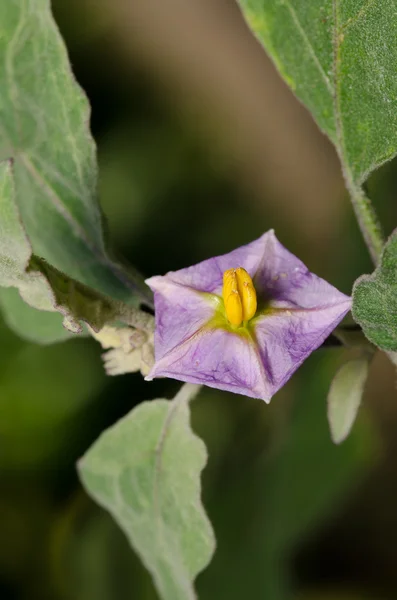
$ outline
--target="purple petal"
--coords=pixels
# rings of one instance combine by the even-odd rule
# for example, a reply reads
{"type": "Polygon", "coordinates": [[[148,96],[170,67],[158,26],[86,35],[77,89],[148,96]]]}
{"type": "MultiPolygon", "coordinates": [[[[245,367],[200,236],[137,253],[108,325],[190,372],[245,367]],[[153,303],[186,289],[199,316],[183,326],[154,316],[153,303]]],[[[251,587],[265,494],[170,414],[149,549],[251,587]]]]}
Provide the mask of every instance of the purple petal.
{"type": "Polygon", "coordinates": [[[221,295],[222,289],[224,271],[231,268],[242,267],[253,277],[261,264],[263,259],[265,249],[268,243],[268,238],[274,236],[273,231],[269,231],[256,240],[227,254],[208,259],[193,266],[174,272],[169,272],[164,276],[170,281],[198,290],[221,295]]]}
{"type": "Polygon", "coordinates": [[[272,394],[272,386],[266,377],[256,345],[249,338],[220,329],[208,329],[204,328],[193,337],[166,354],[159,360],[146,378],[150,380],[156,377],[170,377],[186,382],[206,384],[211,387],[262,399],[269,401],[272,394]]]}
{"type": "Polygon", "coordinates": [[[324,308],[317,309],[284,311],[276,312],[267,316],[259,317],[255,322],[255,333],[261,358],[267,377],[272,382],[272,394],[276,393],[311,353],[320,346],[350,309],[351,305],[350,299],[345,297],[347,299],[324,308]]]}
{"type": "Polygon", "coordinates": [[[145,281],[155,293],[155,360],[159,360],[168,352],[188,339],[213,317],[215,310],[214,305],[204,295],[194,290],[174,283],[167,277],[157,276],[145,281]]]}
{"type": "Polygon", "coordinates": [[[325,281],[310,272],[304,263],[286,249],[277,239],[273,231],[269,231],[264,237],[265,243],[263,257],[254,276],[254,282],[258,295],[267,298],[272,306],[311,308],[329,305],[346,299],[347,297],[325,281]]]}

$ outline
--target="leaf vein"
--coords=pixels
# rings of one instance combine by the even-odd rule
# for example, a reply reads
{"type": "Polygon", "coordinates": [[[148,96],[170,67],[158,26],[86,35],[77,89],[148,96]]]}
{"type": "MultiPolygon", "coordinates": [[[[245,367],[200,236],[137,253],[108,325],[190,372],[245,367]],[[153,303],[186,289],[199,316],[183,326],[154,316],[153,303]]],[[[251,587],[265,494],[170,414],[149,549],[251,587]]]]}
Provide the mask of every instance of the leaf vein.
{"type": "Polygon", "coordinates": [[[290,14],[304,42],[309,53],[321,76],[330,94],[333,95],[334,91],[333,87],[320,62],[310,41],[299,20],[295,10],[291,4],[289,0],[284,0],[284,3],[290,14]]]}
{"type": "Polygon", "coordinates": [[[102,262],[104,262],[101,254],[95,243],[88,237],[86,233],[70,212],[65,206],[55,191],[41,174],[39,173],[29,157],[24,153],[20,153],[19,157],[22,161],[29,172],[36,181],[46,193],[48,197],[57,211],[66,221],[71,227],[76,236],[83,241],[84,241],[87,246],[97,257],[102,262]]]}
{"type": "Polygon", "coordinates": [[[341,31],[345,31],[353,25],[359,20],[364,17],[365,17],[371,7],[375,4],[376,0],[368,0],[368,1],[359,11],[356,16],[350,18],[340,27],[341,31]]]}

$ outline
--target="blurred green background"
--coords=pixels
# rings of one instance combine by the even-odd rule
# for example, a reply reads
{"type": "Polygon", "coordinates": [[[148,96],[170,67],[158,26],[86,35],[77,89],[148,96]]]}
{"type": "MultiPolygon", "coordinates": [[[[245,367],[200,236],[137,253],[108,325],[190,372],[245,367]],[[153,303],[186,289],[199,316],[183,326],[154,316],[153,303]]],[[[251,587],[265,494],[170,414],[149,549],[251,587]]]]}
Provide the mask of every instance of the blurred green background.
{"type": "MultiPolygon", "coordinates": [[[[296,101],[246,27],[234,0],[129,0],[127,13],[125,0],[53,0],[53,11],[68,48],[73,68],[92,105],[92,129],[98,145],[101,201],[108,225],[108,234],[116,248],[146,275],[161,274],[228,251],[274,228],[280,240],[313,270],[348,294],[356,277],[372,269],[346,196],[335,153],[303,107],[296,101]]],[[[205,388],[192,405],[194,430],[207,442],[210,459],[203,478],[203,499],[219,540],[215,559],[196,582],[200,600],[377,600],[397,598],[397,435],[397,397],[394,368],[379,354],[374,360],[363,406],[351,437],[338,448],[331,444],[326,421],[326,395],[332,376],[344,357],[344,350],[318,350],[268,406],[258,401],[205,388]]],[[[75,463],[101,431],[145,399],[173,395],[179,385],[172,381],[144,382],[140,375],[105,378],[98,346],[93,340],[77,339],[44,348],[18,339],[1,323],[0,330],[0,599],[5,600],[150,600],[157,598],[149,577],[110,518],[85,495],[76,477],[75,463]]],[[[372,176],[367,185],[389,234],[397,220],[396,200],[397,165],[394,161],[372,176]]]]}

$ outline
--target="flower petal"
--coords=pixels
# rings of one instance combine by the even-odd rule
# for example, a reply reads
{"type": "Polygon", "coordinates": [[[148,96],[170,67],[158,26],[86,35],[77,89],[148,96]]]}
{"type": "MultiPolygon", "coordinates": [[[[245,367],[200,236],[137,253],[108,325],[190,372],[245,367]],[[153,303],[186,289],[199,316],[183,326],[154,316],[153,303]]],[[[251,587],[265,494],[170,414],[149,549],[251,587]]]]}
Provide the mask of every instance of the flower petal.
{"type": "Polygon", "coordinates": [[[325,307],[349,299],[345,295],[321,278],[310,272],[303,262],[286,249],[278,240],[272,230],[262,237],[265,242],[263,257],[257,269],[254,280],[254,284],[258,295],[266,298],[272,306],[288,308],[316,308],[325,307]]]}
{"type": "Polygon", "coordinates": [[[193,290],[174,283],[166,277],[157,276],[145,281],[155,293],[155,357],[156,361],[160,360],[164,355],[178,345],[186,341],[211,319],[215,311],[214,306],[206,296],[193,290]]]}
{"type": "Polygon", "coordinates": [[[164,276],[170,281],[201,291],[222,295],[223,274],[226,270],[239,267],[242,267],[253,277],[263,260],[264,252],[268,242],[268,238],[274,236],[273,229],[256,240],[246,245],[240,247],[226,254],[211,258],[190,267],[179,270],[175,272],[169,272],[164,276]]]}
{"type": "Polygon", "coordinates": [[[150,380],[156,377],[169,377],[187,382],[204,384],[215,388],[233,392],[269,401],[272,394],[272,384],[266,378],[256,346],[251,338],[220,329],[213,329],[204,327],[188,340],[163,356],[155,365],[146,379],[150,380]]]}
{"type": "Polygon", "coordinates": [[[255,321],[255,333],[262,362],[267,378],[272,384],[272,395],[278,391],[311,353],[320,346],[350,309],[351,303],[349,298],[342,301],[321,309],[282,311],[260,317],[255,321]]]}

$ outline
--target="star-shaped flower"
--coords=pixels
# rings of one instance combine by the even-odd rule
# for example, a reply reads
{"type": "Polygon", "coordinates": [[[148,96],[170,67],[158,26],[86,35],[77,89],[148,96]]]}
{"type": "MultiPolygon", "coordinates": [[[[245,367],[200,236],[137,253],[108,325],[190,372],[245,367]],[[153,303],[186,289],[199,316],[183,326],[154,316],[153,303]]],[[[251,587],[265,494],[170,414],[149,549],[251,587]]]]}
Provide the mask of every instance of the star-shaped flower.
{"type": "Polygon", "coordinates": [[[146,379],[150,380],[156,377],[169,377],[183,381],[202,384],[269,401],[314,349],[319,347],[350,309],[352,300],[324,280],[311,273],[303,263],[282,246],[271,229],[258,239],[227,254],[209,259],[185,269],[150,278],[146,282],[155,293],[155,364],[146,379]]]}

